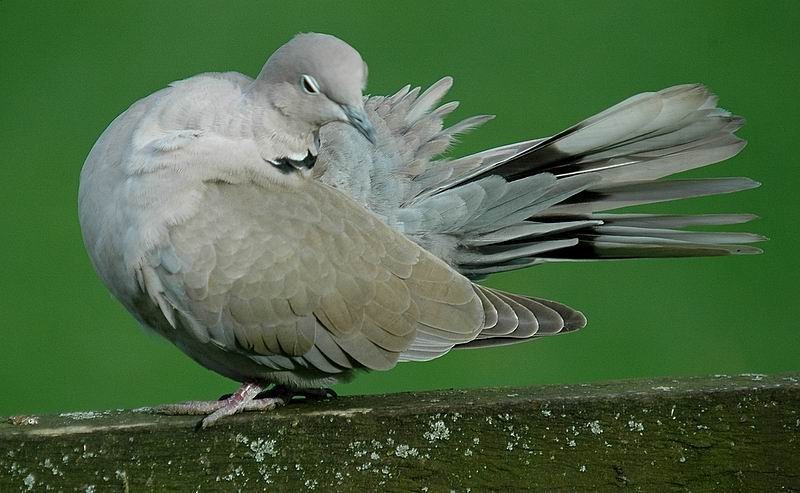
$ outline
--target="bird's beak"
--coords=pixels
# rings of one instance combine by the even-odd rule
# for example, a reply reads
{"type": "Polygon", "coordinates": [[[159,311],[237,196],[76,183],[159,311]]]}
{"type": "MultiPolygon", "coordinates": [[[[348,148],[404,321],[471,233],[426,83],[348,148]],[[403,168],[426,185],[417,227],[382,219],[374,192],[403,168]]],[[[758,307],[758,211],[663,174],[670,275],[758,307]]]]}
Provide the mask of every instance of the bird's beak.
{"type": "Polygon", "coordinates": [[[342,108],[347,118],[347,122],[362,134],[370,143],[375,144],[375,130],[366,113],[363,107],[358,107],[350,105],[342,105],[342,108]]]}

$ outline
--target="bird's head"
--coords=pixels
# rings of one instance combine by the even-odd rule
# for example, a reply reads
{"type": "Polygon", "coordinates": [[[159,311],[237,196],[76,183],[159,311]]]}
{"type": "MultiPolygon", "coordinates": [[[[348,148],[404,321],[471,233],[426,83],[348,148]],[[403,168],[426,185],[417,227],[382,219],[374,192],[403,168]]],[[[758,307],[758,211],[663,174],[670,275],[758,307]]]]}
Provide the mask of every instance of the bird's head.
{"type": "Polygon", "coordinates": [[[362,93],[367,81],[367,66],[357,51],[342,40],[330,35],[313,33],[298,35],[280,48],[270,57],[256,80],[265,86],[272,104],[291,120],[306,124],[315,130],[330,122],[343,122],[351,125],[370,141],[374,143],[374,129],[365,112],[362,93]]]}

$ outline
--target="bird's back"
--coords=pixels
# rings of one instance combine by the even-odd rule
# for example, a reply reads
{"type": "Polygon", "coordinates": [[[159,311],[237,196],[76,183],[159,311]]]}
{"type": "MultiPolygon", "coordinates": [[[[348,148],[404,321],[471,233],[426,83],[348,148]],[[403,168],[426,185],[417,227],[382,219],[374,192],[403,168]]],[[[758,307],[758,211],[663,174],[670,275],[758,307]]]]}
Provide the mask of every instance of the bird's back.
{"type": "Polygon", "coordinates": [[[170,189],[174,186],[167,180],[146,180],[147,168],[158,167],[159,154],[169,156],[168,142],[179,148],[176,136],[209,123],[210,107],[241,96],[242,91],[250,79],[244,75],[232,72],[202,74],[177,82],[134,103],[108,126],[93,147],[85,162],[80,175],[79,200],[79,218],[85,245],[96,270],[108,288],[132,311],[131,302],[138,289],[130,273],[137,260],[143,253],[142,244],[151,244],[157,240],[151,238],[141,223],[156,224],[164,221],[152,211],[141,212],[138,206],[143,202],[155,202],[173,197],[174,202],[180,201],[181,195],[170,189]],[[154,143],[160,145],[162,149],[155,149],[154,143]]]}

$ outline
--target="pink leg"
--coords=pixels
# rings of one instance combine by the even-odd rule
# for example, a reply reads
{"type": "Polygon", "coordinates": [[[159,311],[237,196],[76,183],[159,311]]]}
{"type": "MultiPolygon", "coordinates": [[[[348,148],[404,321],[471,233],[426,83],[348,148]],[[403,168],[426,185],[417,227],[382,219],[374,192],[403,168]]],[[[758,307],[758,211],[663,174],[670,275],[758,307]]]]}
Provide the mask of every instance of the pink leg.
{"type": "Polygon", "coordinates": [[[160,413],[174,415],[207,415],[199,424],[200,428],[208,428],[220,419],[243,411],[262,410],[271,410],[286,403],[284,398],[266,398],[254,399],[257,395],[263,391],[265,387],[255,383],[244,383],[236,392],[226,399],[214,401],[191,401],[170,405],[159,406],[155,410],[160,413]]]}

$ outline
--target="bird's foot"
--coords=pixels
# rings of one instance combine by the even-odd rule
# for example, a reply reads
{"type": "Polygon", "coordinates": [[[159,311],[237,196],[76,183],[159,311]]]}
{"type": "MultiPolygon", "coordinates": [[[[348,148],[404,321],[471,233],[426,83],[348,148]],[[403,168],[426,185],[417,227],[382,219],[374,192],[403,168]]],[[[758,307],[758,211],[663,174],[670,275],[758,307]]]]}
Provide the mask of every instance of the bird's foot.
{"type": "Polygon", "coordinates": [[[245,383],[235,392],[216,401],[189,401],[176,404],[159,406],[154,409],[157,413],[172,415],[208,415],[198,423],[197,428],[204,429],[210,427],[221,418],[245,411],[267,411],[286,404],[291,399],[279,396],[261,396],[264,390],[264,386],[254,383],[245,383]]]}

